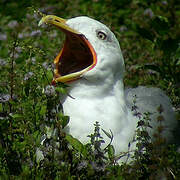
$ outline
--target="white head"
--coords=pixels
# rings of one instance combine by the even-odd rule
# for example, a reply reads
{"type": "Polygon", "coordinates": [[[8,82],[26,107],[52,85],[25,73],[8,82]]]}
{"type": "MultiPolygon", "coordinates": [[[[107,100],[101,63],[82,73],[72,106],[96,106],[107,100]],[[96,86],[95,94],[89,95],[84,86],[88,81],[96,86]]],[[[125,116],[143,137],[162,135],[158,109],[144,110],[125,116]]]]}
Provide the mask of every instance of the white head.
{"type": "Polygon", "coordinates": [[[91,44],[93,47],[96,53],[97,57],[97,62],[96,66],[92,69],[84,73],[83,76],[87,79],[102,80],[100,81],[104,80],[109,76],[123,76],[124,66],[124,62],[119,43],[115,36],[110,30],[108,27],[101,23],[95,20],[85,16],[80,16],[82,17],[76,17],[68,20],[66,23],[68,26],[84,35],[91,44]]]}
{"type": "Polygon", "coordinates": [[[41,19],[40,24],[45,23],[52,24],[61,29],[66,35],[66,40],[63,48],[59,54],[54,61],[56,66],[55,75],[55,81],[66,82],[72,81],[82,78],[82,77],[92,82],[106,81],[107,80],[111,81],[115,81],[123,78],[124,68],[124,62],[120,47],[118,41],[115,36],[108,27],[101,23],[91,18],[85,16],[77,17],[67,20],[51,15],[49,15],[41,19]]]}

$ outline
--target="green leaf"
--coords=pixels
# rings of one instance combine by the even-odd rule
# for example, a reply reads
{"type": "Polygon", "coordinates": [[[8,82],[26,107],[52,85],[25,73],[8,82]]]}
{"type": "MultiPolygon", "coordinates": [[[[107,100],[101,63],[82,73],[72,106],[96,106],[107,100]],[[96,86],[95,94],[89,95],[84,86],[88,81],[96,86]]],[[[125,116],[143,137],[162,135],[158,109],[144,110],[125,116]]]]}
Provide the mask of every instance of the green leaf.
{"type": "Polygon", "coordinates": [[[140,27],[137,23],[136,26],[136,32],[142,36],[142,37],[151,41],[155,40],[154,39],[154,36],[150,30],[148,29],[147,29],[140,27]]]}
{"type": "Polygon", "coordinates": [[[62,128],[66,127],[69,122],[69,116],[64,116],[62,119],[62,128]]]}
{"type": "Polygon", "coordinates": [[[106,135],[108,138],[112,139],[112,134],[109,133],[103,129],[102,130],[106,135]]]}
{"type": "Polygon", "coordinates": [[[39,163],[40,163],[40,160],[41,162],[44,158],[43,152],[38,148],[37,147],[36,154],[36,162],[39,163]]]}
{"type": "Polygon", "coordinates": [[[124,180],[125,179],[124,176],[118,176],[118,177],[114,179],[118,180],[124,180]]]}
{"type": "Polygon", "coordinates": [[[114,157],[115,155],[115,150],[113,146],[114,145],[109,145],[108,148],[108,155],[110,159],[114,157]]]}
{"type": "Polygon", "coordinates": [[[69,122],[69,116],[67,116],[63,115],[60,111],[60,113],[58,113],[58,117],[59,117],[61,122],[62,128],[66,127],[69,122]]]}
{"type": "Polygon", "coordinates": [[[168,32],[170,27],[169,24],[168,19],[166,17],[160,16],[156,16],[151,22],[151,27],[160,35],[164,35],[168,32]]]}
{"type": "Polygon", "coordinates": [[[53,74],[51,69],[47,69],[46,74],[49,81],[50,79],[50,82],[53,78],[53,74]]]}
{"type": "Polygon", "coordinates": [[[65,138],[72,146],[73,148],[77,150],[77,151],[81,153],[85,156],[86,156],[86,152],[85,147],[79,140],[68,134],[67,134],[65,138]]]}
{"type": "Polygon", "coordinates": [[[174,64],[177,66],[180,66],[180,59],[177,59],[174,64]]]}
{"type": "Polygon", "coordinates": [[[0,104],[0,112],[4,111],[3,110],[3,107],[1,102],[0,104]]]}
{"type": "Polygon", "coordinates": [[[162,73],[161,69],[156,65],[150,64],[145,64],[147,65],[143,65],[142,68],[150,70],[153,70],[159,73],[162,73]]]}
{"type": "Polygon", "coordinates": [[[57,87],[54,89],[58,92],[62,93],[63,94],[67,94],[67,89],[62,87],[57,87]]]}
{"type": "Polygon", "coordinates": [[[54,126],[53,125],[50,127],[46,126],[45,129],[46,127],[46,134],[48,139],[51,139],[49,138],[53,137],[54,131],[54,126]]]}
{"type": "Polygon", "coordinates": [[[42,117],[46,112],[47,108],[48,107],[44,105],[41,107],[40,114],[42,117]]]}
{"type": "Polygon", "coordinates": [[[170,57],[171,53],[177,52],[175,51],[177,50],[179,45],[178,46],[179,42],[180,39],[175,39],[169,38],[165,40],[159,40],[158,39],[157,44],[162,51],[163,51],[165,55],[169,55],[170,57]]]}
{"type": "Polygon", "coordinates": [[[24,91],[26,96],[30,96],[29,95],[30,86],[29,83],[26,83],[25,86],[24,91]]]}
{"type": "Polygon", "coordinates": [[[14,114],[10,116],[14,119],[21,118],[24,116],[21,114],[14,114]]]}
{"type": "Polygon", "coordinates": [[[32,134],[34,138],[35,139],[39,138],[40,136],[41,138],[40,131],[36,130],[38,131],[36,131],[32,134]]]}

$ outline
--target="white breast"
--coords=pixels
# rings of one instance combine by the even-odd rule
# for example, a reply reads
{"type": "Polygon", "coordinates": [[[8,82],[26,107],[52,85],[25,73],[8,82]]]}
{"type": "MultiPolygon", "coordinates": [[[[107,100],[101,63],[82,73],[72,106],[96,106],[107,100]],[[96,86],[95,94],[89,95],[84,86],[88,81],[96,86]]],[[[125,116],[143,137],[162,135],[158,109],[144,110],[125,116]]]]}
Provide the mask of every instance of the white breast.
{"type": "MultiPolygon", "coordinates": [[[[114,136],[112,144],[113,144],[117,155],[118,154],[123,151],[128,151],[128,142],[132,141],[133,137],[134,137],[137,120],[132,114],[127,107],[124,101],[124,96],[123,91],[120,91],[121,87],[121,83],[117,83],[117,85],[114,85],[113,88],[106,91],[104,87],[92,86],[87,86],[80,82],[76,84],[73,84],[73,88],[69,92],[72,97],[67,96],[63,104],[64,113],[70,116],[70,120],[69,125],[67,131],[72,135],[78,139],[83,143],[90,142],[90,138],[86,137],[94,132],[94,125],[97,120],[100,124],[102,129],[106,130],[107,132],[112,131],[114,136]],[[134,119],[134,121],[131,120],[134,119]]],[[[105,147],[109,142],[110,140],[101,130],[101,134],[106,142],[105,147]]]]}

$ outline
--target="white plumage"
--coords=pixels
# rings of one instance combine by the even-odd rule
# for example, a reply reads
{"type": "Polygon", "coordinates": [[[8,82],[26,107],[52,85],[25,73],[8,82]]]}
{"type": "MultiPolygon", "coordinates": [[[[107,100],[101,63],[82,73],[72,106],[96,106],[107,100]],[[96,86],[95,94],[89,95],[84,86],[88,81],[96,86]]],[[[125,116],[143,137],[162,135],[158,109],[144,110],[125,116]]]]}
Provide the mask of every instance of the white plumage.
{"type": "MultiPolygon", "coordinates": [[[[72,29],[78,32],[86,38],[93,47],[97,57],[97,64],[91,69],[81,74],[81,77],[72,82],[69,83],[68,94],[71,94],[62,98],[63,109],[65,114],[70,116],[70,120],[67,131],[82,142],[87,143],[90,139],[86,136],[93,132],[94,128],[93,124],[98,121],[103,129],[107,131],[111,130],[113,134],[114,138],[112,142],[115,148],[116,154],[117,156],[120,152],[124,152],[128,150],[128,144],[132,141],[135,134],[138,118],[134,116],[132,110],[134,95],[136,95],[136,103],[141,113],[148,112],[154,113],[150,116],[152,119],[151,125],[154,127],[150,131],[151,136],[158,125],[156,119],[158,115],[157,109],[161,103],[164,110],[162,114],[165,118],[164,125],[166,127],[163,133],[165,137],[169,140],[172,138],[172,131],[176,125],[173,111],[168,97],[158,88],[152,88],[140,87],[133,89],[128,89],[124,92],[123,79],[123,75],[125,70],[123,58],[119,44],[113,33],[103,24],[93,19],[84,16],[70,19],[65,22],[66,25],[72,29]]],[[[109,139],[102,131],[101,134],[108,144],[109,139]]],[[[135,149],[135,143],[131,145],[131,150],[135,149]]]]}

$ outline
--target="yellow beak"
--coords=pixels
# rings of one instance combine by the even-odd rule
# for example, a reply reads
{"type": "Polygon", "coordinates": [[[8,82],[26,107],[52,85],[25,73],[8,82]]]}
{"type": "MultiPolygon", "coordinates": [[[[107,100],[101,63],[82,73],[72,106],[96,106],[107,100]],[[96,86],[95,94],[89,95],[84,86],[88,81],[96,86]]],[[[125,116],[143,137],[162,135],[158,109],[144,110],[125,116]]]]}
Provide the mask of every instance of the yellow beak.
{"type": "Polygon", "coordinates": [[[66,31],[77,34],[82,34],[77,31],[71,28],[67,25],[66,26],[66,21],[68,21],[64,19],[56,16],[54,15],[46,15],[48,16],[42,17],[42,18],[39,22],[38,26],[40,26],[44,23],[47,24],[51,24],[59,28],[63,31],[68,32],[66,31]]]}
{"type": "MultiPolygon", "coordinates": [[[[53,15],[48,15],[44,17],[43,16],[38,25],[40,25],[39,26],[44,23],[53,25],[57,27],[66,34],[67,37],[63,48],[55,59],[54,62],[55,66],[53,83],[54,82],[70,82],[75,80],[81,78],[82,74],[93,68],[96,65],[97,61],[96,54],[94,50],[94,49],[90,43],[85,37],[84,35],[68,26],[66,23],[67,20],[64,19],[53,15]],[[91,59],[91,63],[88,64],[83,66],[82,69],[75,71],[71,72],[72,70],[68,73],[61,73],[64,71],[62,70],[65,66],[65,65],[61,67],[61,63],[62,64],[66,62],[62,62],[61,57],[62,55],[66,53],[66,57],[69,57],[66,59],[72,59],[69,54],[70,49],[72,49],[70,44],[69,39],[72,39],[73,36],[76,39],[77,45],[78,46],[80,43],[87,47],[88,51],[86,53],[82,51],[83,52],[81,52],[77,54],[82,54],[78,57],[82,59],[80,62],[82,62],[85,64],[84,62],[88,59],[91,59]],[[84,56],[84,59],[81,58],[84,56]]],[[[70,63],[66,63],[66,70],[68,65],[70,67],[72,66],[70,63]]],[[[76,62],[79,63],[78,66],[80,66],[80,64],[78,61],[80,60],[76,59],[76,62]]]]}

